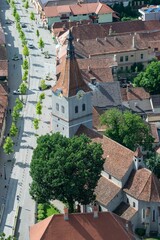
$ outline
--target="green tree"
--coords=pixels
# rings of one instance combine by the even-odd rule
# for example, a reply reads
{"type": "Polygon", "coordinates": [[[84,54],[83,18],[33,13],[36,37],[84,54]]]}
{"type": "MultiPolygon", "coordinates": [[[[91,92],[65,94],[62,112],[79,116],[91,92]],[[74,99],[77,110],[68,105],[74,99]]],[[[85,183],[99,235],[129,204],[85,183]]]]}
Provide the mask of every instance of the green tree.
{"type": "Polygon", "coordinates": [[[21,111],[23,109],[23,105],[22,101],[18,98],[16,98],[16,102],[15,100],[16,104],[14,108],[19,111],[21,111]]]}
{"type": "Polygon", "coordinates": [[[49,134],[39,137],[37,141],[37,146],[34,151],[31,163],[30,169],[30,173],[33,180],[30,189],[30,193],[33,198],[37,201],[42,203],[53,199],[57,199],[66,203],[69,207],[69,211],[72,212],[74,211],[74,206],[75,200],[82,204],[88,204],[95,200],[94,191],[100,176],[104,162],[102,157],[103,151],[100,144],[96,143],[92,143],[90,139],[83,135],[79,137],[75,136],[71,138],[64,137],[58,133],[50,135],[49,134]]]}
{"type": "Polygon", "coordinates": [[[31,12],[30,14],[30,18],[33,22],[35,20],[35,16],[33,12],[31,12]]]}
{"type": "Polygon", "coordinates": [[[44,47],[44,45],[45,45],[43,40],[41,39],[43,38],[40,38],[38,44],[38,45],[41,50],[42,51],[44,47]]]}
{"type": "Polygon", "coordinates": [[[36,36],[39,37],[40,36],[39,31],[37,28],[36,32],[36,36]]]}
{"type": "Polygon", "coordinates": [[[20,17],[18,13],[16,11],[15,18],[16,22],[20,22],[20,17]]]}
{"type": "Polygon", "coordinates": [[[15,123],[16,122],[12,122],[12,124],[10,130],[10,135],[11,137],[15,137],[17,135],[18,131],[18,129],[15,123]]]}
{"type": "Polygon", "coordinates": [[[28,76],[28,70],[25,70],[23,74],[22,79],[23,81],[27,82],[28,76]]]}
{"type": "Polygon", "coordinates": [[[18,122],[17,121],[20,116],[20,113],[19,112],[15,107],[12,112],[12,117],[14,122],[18,122]]]}
{"type": "Polygon", "coordinates": [[[154,61],[149,64],[148,65],[144,71],[139,73],[137,77],[134,80],[134,82],[135,86],[142,87],[144,87],[146,91],[150,92],[152,94],[159,94],[160,92],[160,62],[158,61],[154,61]]]}
{"type": "Polygon", "coordinates": [[[39,101],[42,102],[42,100],[46,99],[45,98],[45,93],[41,93],[39,96],[39,101]]]}
{"type": "Polygon", "coordinates": [[[40,120],[35,118],[33,122],[33,123],[35,130],[38,130],[39,126],[39,122],[40,120]]]}
{"type": "Polygon", "coordinates": [[[0,236],[0,240],[16,240],[16,238],[12,236],[6,237],[5,233],[1,233],[0,236]]]}
{"type": "Polygon", "coordinates": [[[40,86],[42,90],[45,90],[46,89],[46,85],[45,80],[42,79],[40,83],[40,86]]]}
{"type": "Polygon", "coordinates": [[[23,31],[22,30],[19,32],[19,36],[21,40],[24,40],[25,39],[25,35],[23,31]]]}
{"type": "Polygon", "coordinates": [[[28,9],[29,8],[29,4],[27,0],[24,5],[25,9],[28,9]]]}
{"type": "Polygon", "coordinates": [[[24,70],[28,70],[29,66],[29,64],[27,60],[28,59],[24,59],[22,67],[24,70]]]}
{"type": "Polygon", "coordinates": [[[5,140],[3,147],[4,152],[8,155],[12,153],[13,151],[13,144],[14,146],[13,141],[10,137],[7,137],[5,140]]]}
{"type": "Polygon", "coordinates": [[[136,150],[137,146],[141,146],[146,150],[151,150],[152,146],[152,144],[154,140],[150,133],[150,129],[149,127],[143,120],[140,116],[136,114],[132,114],[130,111],[126,111],[123,113],[119,110],[114,108],[107,111],[103,114],[102,114],[100,118],[101,124],[105,124],[107,126],[106,130],[105,135],[125,146],[131,149],[132,150],[136,150]]]}
{"type": "Polygon", "coordinates": [[[23,48],[23,54],[25,57],[25,59],[28,55],[29,57],[29,50],[27,46],[25,45],[23,48]]]}
{"type": "Polygon", "coordinates": [[[39,101],[36,105],[36,113],[37,115],[41,115],[42,113],[42,106],[40,102],[39,101]]]}
{"type": "Polygon", "coordinates": [[[16,7],[14,7],[13,10],[12,15],[13,13],[14,18],[15,17],[17,12],[16,7]]]}
{"type": "Polygon", "coordinates": [[[11,1],[11,7],[14,8],[15,8],[15,2],[13,1],[11,1]]]}
{"type": "Polygon", "coordinates": [[[21,26],[19,22],[16,23],[16,29],[18,30],[19,34],[22,30],[21,26]]]}
{"type": "Polygon", "coordinates": [[[27,88],[26,84],[23,82],[22,82],[19,87],[19,90],[22,95],[26,94],[27,88]]]}
{"type": "Polygon", "coordinates": [[[27,45],[27,41],[25,37],[25,36],[21,39],[22,43],[22,47],[25,47],[23,46],[27,45]]]}
{"type": "Polygon", "coordinates": [[[145,163],[148,169],[149,168],[159,179],[160,177],[160,155],[158,154],[154,154],[156,153],[152,154],[152,156],[148,157],[150,158],[145,159],[145,163]]]}

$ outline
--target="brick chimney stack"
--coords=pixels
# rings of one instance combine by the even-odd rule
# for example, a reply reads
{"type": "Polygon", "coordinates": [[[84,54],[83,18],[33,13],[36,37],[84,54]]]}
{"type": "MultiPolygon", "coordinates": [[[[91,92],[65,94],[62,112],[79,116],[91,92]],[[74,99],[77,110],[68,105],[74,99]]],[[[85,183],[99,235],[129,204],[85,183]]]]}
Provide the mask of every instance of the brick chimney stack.
{"type": "Polygon", "coordinates": [[[99,207],[95,206],[93,208],[93,216],[94,218],[98,218],[98,208],[99,207]]]}
{"type": "Polygon", "coordinates": [[[68,211],[69,213],[68,208],[64,208],[64,219],[65,221],[69,220],[69,216],[68,211]]]}

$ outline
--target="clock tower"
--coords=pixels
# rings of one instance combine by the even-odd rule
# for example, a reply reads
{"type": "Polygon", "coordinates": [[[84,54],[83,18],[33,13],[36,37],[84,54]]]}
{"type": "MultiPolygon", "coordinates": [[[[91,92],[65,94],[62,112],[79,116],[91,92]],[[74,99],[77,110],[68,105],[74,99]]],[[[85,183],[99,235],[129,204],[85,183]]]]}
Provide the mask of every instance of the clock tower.
{"type": "Polygon", "coordinates": [[[85,125],[89,128],[92,128],[92,111],[91,90],[88,86],[84,81],[81,74],[78,64],[75,57],[74,48],[72,43],[73,39],[70,29],[67,39],[68,42],[67,47],[67,51],[65,59],[60,63],[59,68],[61,69],[59,78],[56,84],[52,90],[53,94],[52,95],[52,132],[59,132],[67,137],[72,137],[76,132],[81,124],[85,125]]]}

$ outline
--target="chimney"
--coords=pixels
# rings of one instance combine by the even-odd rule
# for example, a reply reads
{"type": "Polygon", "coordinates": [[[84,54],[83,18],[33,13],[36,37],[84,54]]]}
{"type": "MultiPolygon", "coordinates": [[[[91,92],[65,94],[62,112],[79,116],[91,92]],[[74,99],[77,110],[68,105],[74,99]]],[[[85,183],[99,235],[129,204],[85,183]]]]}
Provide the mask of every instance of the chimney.
{"type": "Polygon", "coordinates": [[[65,221],[69,220],[68,208],[64,208],[64,219],[65,221]]]}
{"type": "Polygon", "coordinates": [[[136,38],[135,40],[136,33],[135,33],[132,38],[132,48],[136,48],[136,38]]]}
{"type": "Polygon", "coordinates": [[[93,208],[93,216],[94,218],[98,218],[98,208],[99,207],[95,206],[93,208]]]}

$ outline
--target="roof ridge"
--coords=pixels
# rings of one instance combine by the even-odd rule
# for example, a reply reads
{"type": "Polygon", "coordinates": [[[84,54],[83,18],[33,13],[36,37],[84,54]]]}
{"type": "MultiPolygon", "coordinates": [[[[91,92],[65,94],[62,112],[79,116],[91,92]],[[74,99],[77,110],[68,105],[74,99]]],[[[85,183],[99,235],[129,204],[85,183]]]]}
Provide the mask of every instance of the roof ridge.
{"type": "Polygon", "coordinates": [[[51,224],[52,220],[55,215],[52,215],[52,216],[46,228],[45,229],[45,230],[42,235],[40,239],[41,240],[43,240],[43,237],[45,233],[46,232],[49,225],[51,224]]]}

